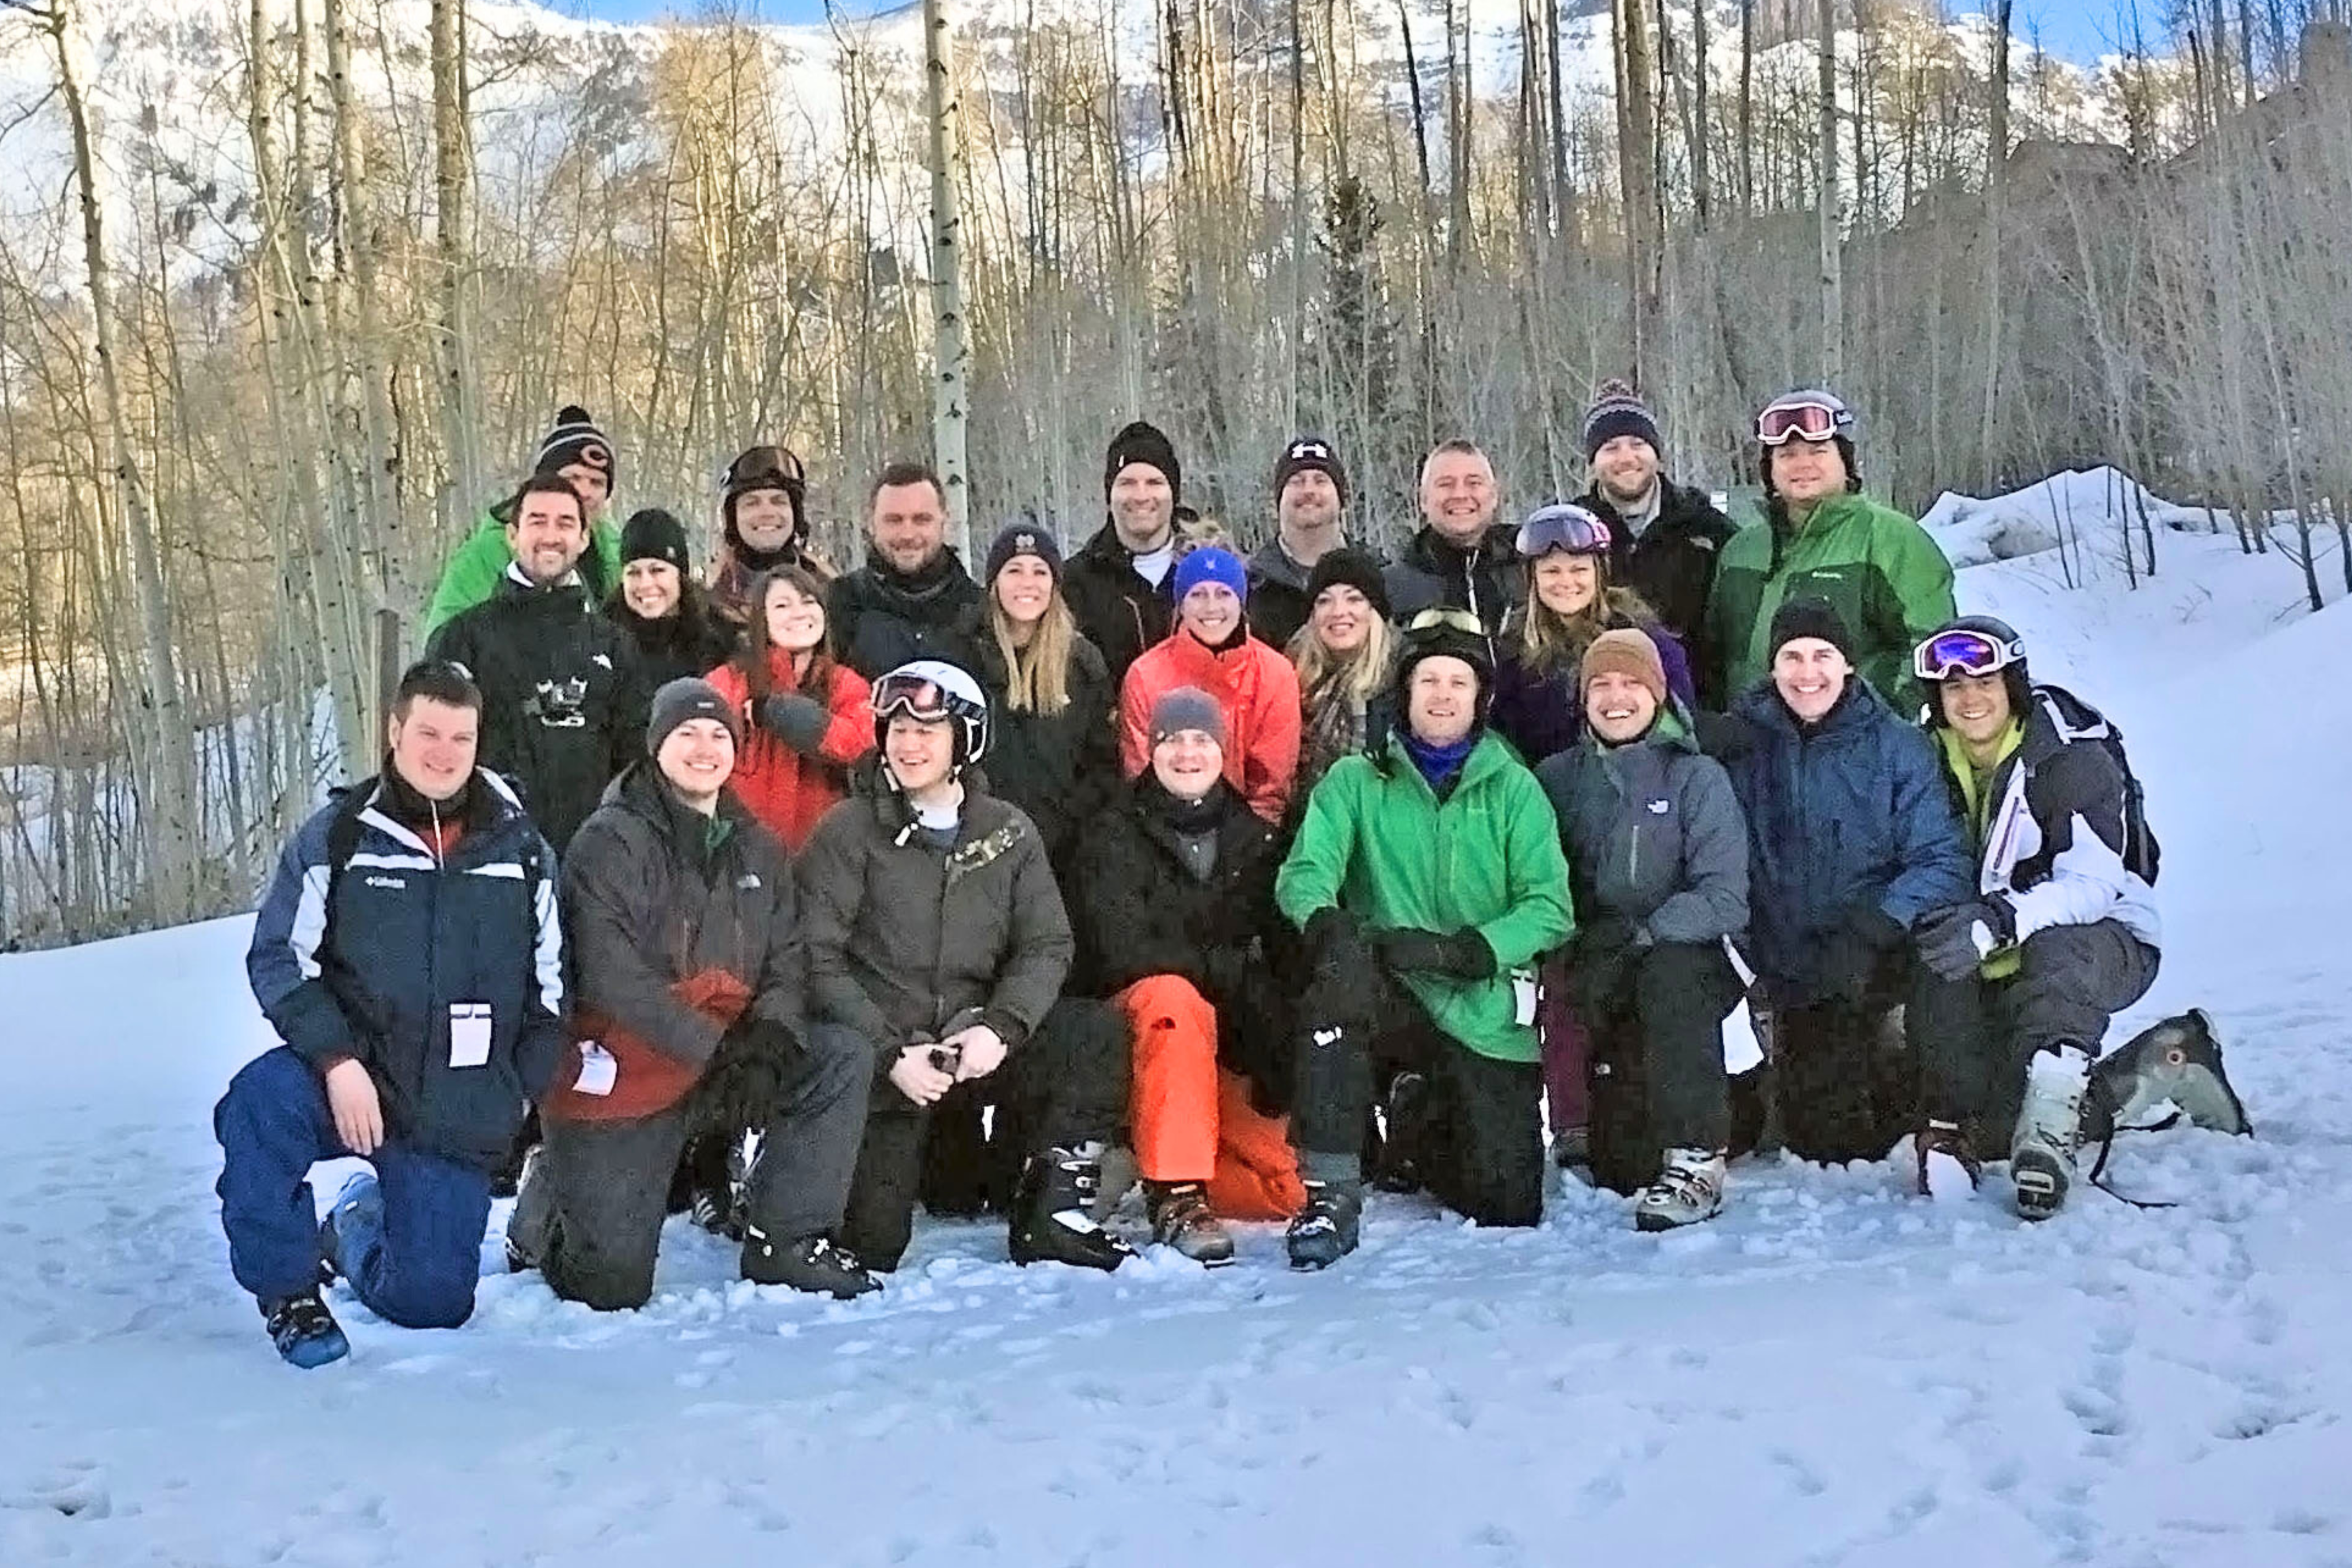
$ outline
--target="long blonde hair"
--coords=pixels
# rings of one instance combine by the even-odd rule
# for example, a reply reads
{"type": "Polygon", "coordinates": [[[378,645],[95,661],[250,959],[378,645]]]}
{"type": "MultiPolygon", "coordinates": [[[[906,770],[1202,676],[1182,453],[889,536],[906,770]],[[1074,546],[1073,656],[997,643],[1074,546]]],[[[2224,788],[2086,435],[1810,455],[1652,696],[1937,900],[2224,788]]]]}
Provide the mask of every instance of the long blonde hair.
{"type": "Polygon", "coordinates": [[[1633,588],[1612,586],[1607,556],[1595,554],[1595,595],[1589,606],[1573,616],[1564,616],[1543,605],[1536,588],[1536,562],[1527,563],[1527,593],[1520,632],[1521,663],[1529,671],[1541,675],[1576,668],[1594,637],[1613,627],[1650,625],[1657,618],[1645,601],[1633,588]]]}
{"type": "Polygon", "coordinates": [[[1394,632],[1387,619],[1374,611],[1370,614],[1367,637],[1363,645],[1343,661],[1326,648],[1316,633],[1311,615],[1285,649],[1296,670],[1301,693],[1311,696],[1326,682],[1336,679],[1336,690],[1358,708],[1363,707],[1389,683],[1394,632]]]}
{"type": "Polygon", "coordinates": [[[989,626],[1006,670],[1004,702],[1009,710],[1057,716],[1070,705],[1069,671],[1077,634],[1076,624],[1056,581],[1045,611],[1025,647],[1016,644],[1012,622],[991,585],[987,596],[989,626]]]}

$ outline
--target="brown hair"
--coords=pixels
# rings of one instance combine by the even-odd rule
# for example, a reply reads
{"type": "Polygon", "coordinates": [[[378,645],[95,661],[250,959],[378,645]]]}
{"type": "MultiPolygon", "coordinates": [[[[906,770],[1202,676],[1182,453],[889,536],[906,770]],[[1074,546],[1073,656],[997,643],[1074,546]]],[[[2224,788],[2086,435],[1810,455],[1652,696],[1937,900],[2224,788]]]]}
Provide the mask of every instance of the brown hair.
{"type": "Polygon", "coordinates": [[[1621,626],[1637,626],[1654,622],[1655,615],[1638,593],[1630,588],[1612,585],[1608,556],[1595,553],[1595,596],[1585,611],[1565,617],[1543,605],[1536,590],[1536,568],[1541,558],[1526,563],[1528,590],[1519,639],[1522,664],[1532,673],[1547,675],[1562,670],[1575,672],[1588,646],[1603,631],[1621,626]]]}
{"type": "MultiPolygon", "coordinates": [[[[782,582],[824,608],[825,602],[825,587],[814,574],[800,565],[787,563],[758,574],[751,583],[746,600],[749,615],[743,635],[732,662],[744,678],[750,699],[755,706],[773,692],[770,654],[781,650],[770,639],[766,603],[772,587],[782,582]]],[[[834,629],[828,614],[824,637],[810,653],[809,666],[798,680],[798,691],[820,701],[829,701],[838,664],[833,650],[834,629]]]]}

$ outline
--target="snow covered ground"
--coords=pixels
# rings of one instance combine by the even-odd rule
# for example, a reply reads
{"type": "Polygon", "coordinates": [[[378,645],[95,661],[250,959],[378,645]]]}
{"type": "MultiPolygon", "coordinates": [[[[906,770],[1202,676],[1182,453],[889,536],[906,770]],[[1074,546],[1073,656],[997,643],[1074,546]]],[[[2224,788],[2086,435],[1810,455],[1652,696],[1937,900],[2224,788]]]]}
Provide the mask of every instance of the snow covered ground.
{"type": "Polygon", "coordinates": [[[1465,1231],[1416,1199],[1376,1203],[1363,1251],[1325,1277],[1286,1273],[1274,1227],[1247,1227],[1239,1266],[1214,1275],[1152,1258],[1109,1278],[1010,1268],[995,1226],[933,1226],[880,1299],[838,1307],[731,1283],[726,1250],[674,1225],[655,1304],[608,1317],[557,1303],[534,1277],[487,1279],[477,1321],[454,1333],[391,1331],[338,1292],[353,1358],[317,1374],[282,1368],[229,1279],[216,1224],[208,1108],[236,1063],[268,1041],[242,977],[243,920],[0,961],[7,1065],[0,1129],[0,1563],[420,1563],[1194,1564],[1548,1563],[2352,1564],[2352,1358],[2341,1330],[2352,1318],[2352,610],[2299,617],[2296,574],[2224,542],[2170,536],[2154,584],[2063,590],[2048,560],[2005,560],[1962,574],[1963,603],[2018,620],[2045,676],[2069,680],[2125,724],[2166,846],[2164,975],[2126,1027],[2202,1002],[2221,1018],[2257,1140],[2182,1130],[2129,1139],[2110,1173],[2124,1190],[2181,1206],[2137,1211],[2092,1191],[2046,1226],[2021,1226],[1996,1190],[1958,1207],[1914,1202],[1889,1168],[1738,1167],[1727,1215],[1693,1236],[1638,1237],[1616,1199],[1569,1185],[1535,1233],[1465,1231]]]}

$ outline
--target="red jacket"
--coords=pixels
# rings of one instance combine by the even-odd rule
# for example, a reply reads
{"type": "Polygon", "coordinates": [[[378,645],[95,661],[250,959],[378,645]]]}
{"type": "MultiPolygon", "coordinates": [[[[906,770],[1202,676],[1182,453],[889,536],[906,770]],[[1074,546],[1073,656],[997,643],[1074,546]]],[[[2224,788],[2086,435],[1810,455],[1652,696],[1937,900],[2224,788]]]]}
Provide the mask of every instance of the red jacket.
{"type": "Polygon", "coordinates": [[[1213,650],[1181,627],[1132,663],[1121,686],[1121,768],[1128,778],[1138,777],[1150,763],[1149,721],[1153,705],[1167,690],[1195,686],[1217,700],[1225,719],[1224,776],[1256,815],[1273,823],[1281,821],[1296,775],[1301,740],[1301,700],[1295,669],[1279,653],[1253,636],[1222,651],[1213,650]]]}
{"type": "MultiPolygon", "coordinates": [[[[835,664],[826,701],[834,716],[815,757],[803,757],[761,727],[748,713],[749,688],[743,673],[731,661],[707,677],[726,701],[746,714],[745,736],[731,783],[737,795],[759,821],[796,855],[819,818],[846,794],[845,771],[874,748],[874,721],[867,682],[846,666],[835,664]]],[[[792,693],[799,689],[787,653],[772,648],[770,668],[774,693],[792,693]]]]}

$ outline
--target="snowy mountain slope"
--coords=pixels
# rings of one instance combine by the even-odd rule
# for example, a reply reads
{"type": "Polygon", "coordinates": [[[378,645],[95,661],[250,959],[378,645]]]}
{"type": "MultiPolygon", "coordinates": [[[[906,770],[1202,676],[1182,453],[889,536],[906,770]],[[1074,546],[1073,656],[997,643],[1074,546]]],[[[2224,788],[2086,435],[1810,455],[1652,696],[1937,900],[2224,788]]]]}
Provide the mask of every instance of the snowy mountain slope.
{"type": "Polygon", "coordinates": [[[555,1301],[534,1277],[488,1278],[472,1326],[423,1335],[384,1329],[338,1291],[354,1358],[316,1375],[279,1368],[228,1278],[214,1211],[208,1106],[237,1062],[269,1038],[243,989],[240,921],[0,961],[9,1090],[0,1097],[0,1563],[1486,1563],[2305,1565],[2352,1559],[2341,1480],[2352,1460],[2352,1275],[2351,839],[2336,818],[2352,794],[2352,689],[2323,673],[2352,663],[2352,611],[2273,624],[2293,574],[2231,552],[2159,566],[2210,595],[2187,647],[2174,589],[2053,591],[2019,561],[1963,573],[1962,601],[2018,620],[2042,665],[2124,718],[2168,852],[2161,892],[2173,935],[2158,987],[2126,1026],[2201,1001],[2221,1016],[2258,1140],[2180,1130],[2126,1141],[2111,1173],[2123,1190],[2182,1206],[2138,1211],[2092,1192],[2047,1226],[2025,1228],[1994,1198],[1948,1208],[1909,1200],[1888,1168],[1738,1167],[1729,1213],[1700,1234],[1662,1239],[1633,1234],[1619,1200],[1570,1186],[1532,1234],[1467,1232],[1414,1199],[1376,1204],[1364,1251],[1327,1277],[1290,1276],[1273,1227],[1247,1227],[1240,1265],[1213,1276],[1154,1258],[1110,1278],[1011,1268],[993,1226],[931,1226],[880,1300],[834,1307],[731,1283],[724,1250],[676,1225],[652,1307],[604,1318],[555,1301]]]}

